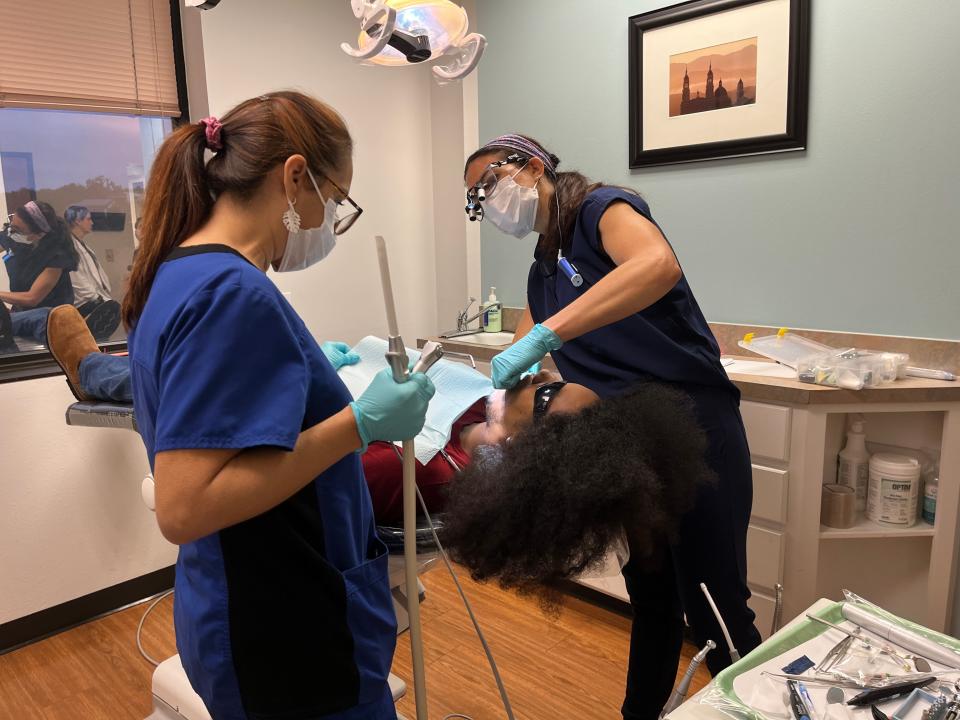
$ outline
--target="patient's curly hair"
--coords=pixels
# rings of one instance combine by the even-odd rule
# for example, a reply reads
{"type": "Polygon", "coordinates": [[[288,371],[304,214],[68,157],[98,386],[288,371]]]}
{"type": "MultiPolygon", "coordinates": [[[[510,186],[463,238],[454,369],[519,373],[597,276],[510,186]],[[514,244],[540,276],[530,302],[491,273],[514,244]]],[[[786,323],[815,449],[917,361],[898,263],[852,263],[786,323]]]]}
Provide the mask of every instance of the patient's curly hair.
{"type": "Polygon", "coordinates": [[[551,414],[503,446],[479,449],[470,466],[450,484],[441,539],[455,560],[466,567],[476,581],[497,580],[502,587],[539,596],[544,610],[558,610],[560,598],[555,582],[574,577],[603,563],[609,546],[625,532],[633,556],[653,557],[658,547],[674,538],[681,516],[692,507],[699,484],[715,481],[705,458],[707,441],[695,418],[690,396],[664,383],[648,382],[621,396],[606,399],[576,414],[551,414]]]}

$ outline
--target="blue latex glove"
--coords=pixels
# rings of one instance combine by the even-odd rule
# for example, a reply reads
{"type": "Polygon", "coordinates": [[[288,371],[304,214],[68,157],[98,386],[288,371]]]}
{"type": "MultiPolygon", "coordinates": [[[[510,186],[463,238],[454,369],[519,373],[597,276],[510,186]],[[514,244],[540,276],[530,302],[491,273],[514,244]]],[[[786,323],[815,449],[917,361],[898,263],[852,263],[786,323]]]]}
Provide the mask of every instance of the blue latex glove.
{"type": "Polygon", "coordinates": [[[525,371],[524,375],[535,375],[542,370],[542,364],[539,360],[532,365],[525,371]]]}
{"type": "Polygon", "coordinates": [[[491,364],[493,384],[496,389],[508,389],[516,385],[527,369],[544,358],[550,352],[558,349],[563,345],[562,341],[553,331],[541,324],[536,324],[522,339],[494,357],[491,364]]]}
{"type": "Polygon", "coordinates": [[[346,365],[353,365],[359,362],[360,358],[356,353],[351,352],[350,346],[345,343],[328,341],[323,343],[321,346],[322,351],[335,370],[337,370],[346,365]]]}
{"type": "Polygon", "coordinates": [[[375,375],[373,381],[359,398],[349,405],[353,411],[362,445],[359,452],[364,452],[370,442],[407,440],[415,437],[423,427],[428,404],[435,392],[433,382],[423,373],[412,374],[407,382],[395,383],[390,368],[385,368],[375,375]]]}

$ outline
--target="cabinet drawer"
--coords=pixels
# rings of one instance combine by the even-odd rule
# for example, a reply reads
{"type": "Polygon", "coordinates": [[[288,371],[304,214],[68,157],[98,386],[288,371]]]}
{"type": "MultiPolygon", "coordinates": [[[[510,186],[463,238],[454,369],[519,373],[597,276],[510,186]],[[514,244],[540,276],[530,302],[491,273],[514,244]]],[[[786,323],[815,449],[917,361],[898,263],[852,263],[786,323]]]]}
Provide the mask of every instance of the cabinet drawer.
{"type": "Polygon", "coordinates": [[[787,496],[788,474],[786,470],[775,469],[756,464],[752,464],[753,496],[752,517],[782,524],[786,524],[787,512],[787,496]]]}
{"type": "Polygon", "coordinates": [[[750,525],[747,534],[747,578],[749,583],[772,590],[782,579],[783,551],[784,549],[783,534],[750,525]]]}
{"type": "Polygon", "coordinates": [[[747,401],[741,402],[741,411],[746,431],[751,454],[778,460],[787,461],[789,457],[791,414],[791,408],[747,401]]]}
{"type": "Polygon", "coordinates": [[[765,641],[771,634],[772,625],[775,612],[775,599],[759,593],[753,592],[747,604],[752,609],[755,614],[755,626],[765,641]]]}

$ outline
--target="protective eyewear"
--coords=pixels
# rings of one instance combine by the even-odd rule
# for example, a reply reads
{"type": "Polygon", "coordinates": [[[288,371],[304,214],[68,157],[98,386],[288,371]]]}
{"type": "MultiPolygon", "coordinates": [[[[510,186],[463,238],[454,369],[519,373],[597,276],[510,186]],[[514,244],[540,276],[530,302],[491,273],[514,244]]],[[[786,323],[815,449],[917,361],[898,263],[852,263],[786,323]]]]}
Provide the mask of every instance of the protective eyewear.
{"type": "Polygon", "coordinates": [[[327,175],[322,176],[345,198],[338,203],[338,215],[334,223],[334,234],[340,236],[350,229],[363,212],[363,209],[338,185],[327,175]],[[340,216],[340,209],[343,208],[344,203],[348,203],[353,209],[340,216]]]}
{"type": "Polygon", "coordinates": [[[564,381],[557,381],[544,384],[537,388],[534,395],[533,414],[533,422],[538,423],[547,415],[549,407],[552,402],[567,383],[564,381]]]}
{"type": "Polygon", "coordinates": [[[521,155],[511,154],[505,159],[489,164],[481,176],[480,180],[466,192],[467,204],[465,210],[470,221],[482,221],[484,216],[482,202],[494,196],[499,178],[494,172],[495,169],[508,165],[527,161],[521,155]]]}

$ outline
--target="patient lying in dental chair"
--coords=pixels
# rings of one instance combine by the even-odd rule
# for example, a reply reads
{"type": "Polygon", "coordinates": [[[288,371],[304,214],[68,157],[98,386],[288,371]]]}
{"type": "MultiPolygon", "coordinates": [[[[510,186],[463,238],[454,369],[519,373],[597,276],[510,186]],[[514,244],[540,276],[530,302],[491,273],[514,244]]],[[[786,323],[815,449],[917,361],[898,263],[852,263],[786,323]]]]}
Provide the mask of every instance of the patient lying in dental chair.
{"type": "MultiPolygon", "coordinates": [[[[437,388],[424,429],[415,440],[417,460],[417,484],[431,513],[444,510],[447,487],[458,471],[467,468],[476,449],[482,445],[496,445],[553,415],[576,413],[598,401],[597,396],[584,386],[563,382],[557,373],[545,371],[524,378],[519,385],[509,391],[494,391],[487,376],[462,364],[442,359],[429,373],[437,388]]],[[[102,400],[124,403],[132,403],[128,358],[102,353],[83,322],[78,322],[69,306],[52,311],[47,331],[48,348],[66,374],[68,384],[79,401],[102,400]]],[[[370,444],[362,460],[377,522],[382,525],[399,524],[402,519],[402,464],[398,444],[375,442],[370,444]]],[[[361,358],[356,364],[343,366],[338,372],[354,397],[363,391],[376,373],[385,366],[386,341],[376,338],[366,338],[351,350],[361,358]]],[[[419,356],[410,350],[411,361],[419,356]]]]}

